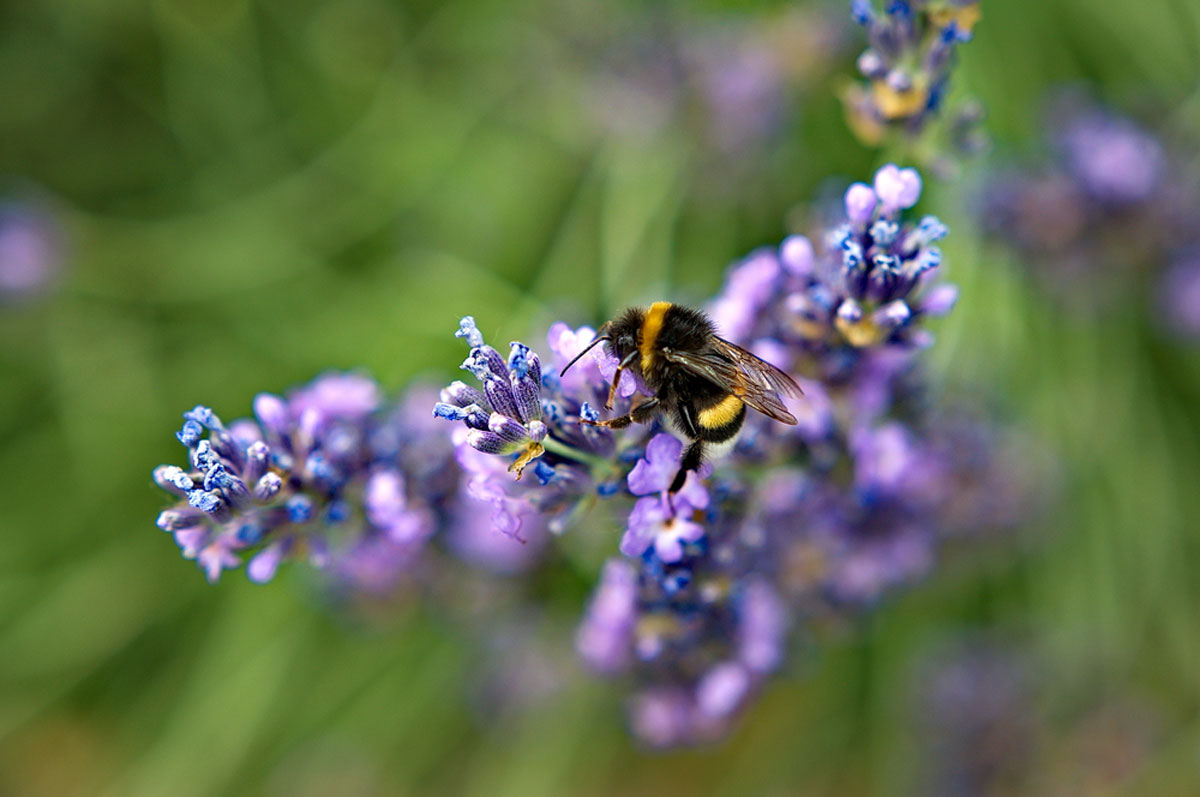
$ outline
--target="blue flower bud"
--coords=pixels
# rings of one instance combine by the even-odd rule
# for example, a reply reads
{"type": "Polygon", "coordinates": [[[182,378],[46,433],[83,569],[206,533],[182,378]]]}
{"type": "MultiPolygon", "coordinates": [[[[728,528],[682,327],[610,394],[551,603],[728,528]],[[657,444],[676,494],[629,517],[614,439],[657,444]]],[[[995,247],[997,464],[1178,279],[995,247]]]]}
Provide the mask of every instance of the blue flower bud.
{"type": "Polygon", "coordinates": [[[208,407],[201,405],[197,405],[193,410],[183,413],[184,420],[194,421],[211,430],[220,430],[224,428],[218,416],[208,407]]]}
{"type": "Polygon", "coordinates": [[[203,427],[198,421],[188,419],[183,425],[180,431],[175,434],[182,444],[190,448],[194,446],[201,439],[203,432],[203,427]]]}
{"type": "Polygon", "coordinates": [[[219,493],[197,489],[188,494],[188,501],[191,506],[210,514],[215,513],[224,505],[221,497],[219,493]]]}
{"type": "Polygon", "coordinates": [[[459,328],[454,337],[465,339],[469,346],[473,348],[479,347],[484,345],[484,339],[482,333],[478,330],[475,320],[472,316],[465,316],[460,321],[459,328]]]}
{"type": "Polygon", "coordinates": [[[312,520],[314,513],[314,505],[312,500],[308,495],[298,494],[290,497],[285,504],[289,521],[295,524],[303,524],[312,520]]]}

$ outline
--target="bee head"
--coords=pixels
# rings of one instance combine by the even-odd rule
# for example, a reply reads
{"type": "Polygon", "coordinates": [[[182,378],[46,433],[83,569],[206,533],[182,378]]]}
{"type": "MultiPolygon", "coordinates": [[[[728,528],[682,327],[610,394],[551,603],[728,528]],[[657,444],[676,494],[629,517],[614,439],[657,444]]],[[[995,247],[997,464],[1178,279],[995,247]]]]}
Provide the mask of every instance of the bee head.
{"type": "Polygon", "coordinates": [[[605,342],[605,348],[607,352],[623,362],[638,350],[639,337],[645,314],[640,308],[631,308],[618,318],[604,324],[599,330],[596,337],[562,369],[560,375],[564,374],[588,351],[601,342],[605,342]]]}
{"type": "Polygon", "coordinates": [[[641,308],[631,308],[619,317],[608,324],[606,332],[609,337],[606,349],[620,361],[624,361],[628,356],[638,350],[638,345],[645,314],[641,308]]]}

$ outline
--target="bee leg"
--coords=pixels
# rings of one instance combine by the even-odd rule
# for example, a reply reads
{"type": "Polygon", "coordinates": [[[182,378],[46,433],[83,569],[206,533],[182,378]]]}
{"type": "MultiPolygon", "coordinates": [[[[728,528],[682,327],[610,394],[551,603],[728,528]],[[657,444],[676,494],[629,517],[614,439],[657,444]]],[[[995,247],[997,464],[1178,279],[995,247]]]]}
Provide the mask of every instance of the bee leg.
{"type": "Polygon", "coordinates": [[[659,399],[652,398],[632,409],[630,413],[626,415],[602,421],[592,421],[585,419],[581,419],[581,423],[588,425],[599,426],[616,429],[626,428],[633,423],[639,423],[647,421],[655,415],[659,407],[659,399]]]}
{"type": "Polygon", "coordinates": [[[688,472],[698,470],[703,460],[704,444],[702,440],[695,440],[686,449],[681,460],[680,466],[669,489],[669,495],[677,492],[683,487],[688,472]]]}
{"type": "Polygon", "coordinates": [[[613,409],[613,404],[619,384],[621,376],[625,369],[631,365],[638,352],[634,351],[627,355],[619,364],[614,374],[604,407],[608,410],[613,409]]]}

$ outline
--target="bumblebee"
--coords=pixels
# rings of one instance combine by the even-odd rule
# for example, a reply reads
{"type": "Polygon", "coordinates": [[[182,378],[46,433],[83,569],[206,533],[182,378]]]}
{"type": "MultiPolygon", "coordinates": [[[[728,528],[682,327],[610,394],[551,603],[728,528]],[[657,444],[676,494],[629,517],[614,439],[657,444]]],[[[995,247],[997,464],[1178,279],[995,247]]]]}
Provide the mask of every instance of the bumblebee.
{"type": "Polygon", "coordinates": [[[682,487],[688,471],[698,469],[709,449],[731,446],[743,424],[748,407],[790,426],[798,422],[781,401],[780,394],[798,396],[803,392],[789,375],[746,350],[719,337],[710,318],[702,311],[668,302],[655,302],[648,308],[633,307],[601,327],[595,339],[561,370],[562,375],[596,344],[604,342],[606,350],[619,361],[604,408],[611,410],[621,375],[627,369],[635,370],[655,396],[633,407],[629,414],[607,420],[584,422],[616,429],[651,420],[660,413],[665,414],[678,432],[690,440],[670,489],[674,493],[682,487]]]}

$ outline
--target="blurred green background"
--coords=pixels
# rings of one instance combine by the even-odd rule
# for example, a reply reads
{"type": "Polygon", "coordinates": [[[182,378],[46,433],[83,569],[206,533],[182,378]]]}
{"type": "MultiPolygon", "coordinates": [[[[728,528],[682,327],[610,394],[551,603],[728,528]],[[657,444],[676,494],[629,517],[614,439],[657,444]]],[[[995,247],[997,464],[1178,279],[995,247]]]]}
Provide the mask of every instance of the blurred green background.
{"type": "MultiPolygon", "coordinates": [[[[708,297],[730,260],[797,229],[806,203],[870,172],[883,158],[848,136],[836,93],[863,44],[843,5],[764,2],[632,3],[532,0],[36,0],[0,9],[0,183],[4,199],[46,208],[62,227],[65,263],[42,295],[0,304],[0,794],[300,794],[921,793],[932,760],[918,728],[920,674],[933,652],[964,635],[1004,640],[1030,665],[1033,766],[1048,793],[1185,794],[1200,791],[1200,492],[1200,366],[1195,349],[1160,336],[1139,294],[1102,315],[1066,310],[1003,253],[980,243],[967,210],[978,161],[957,182],[929,184],[922,206],[949,222],[948,274],[964,291],[931,356],[945,389],[981,393],[1053,457],[1060,499],[1017,537],[951,552],[935,578],[886,604],[856,628],[809,638],[726,743],[713,749],[656,755],[636,749],[623,730],[619,687],[581,676],[570,653],[570,616],[535,617],[513,627],[522,651],[481,655],[480,634],[433,607],[400,602],[352,620],[328,609],[297,573],[258,588],[235,572],[211,588],[152,522],[165,499],[148,478],[153,465],[180,460],[178,413],[200,402],[236,418],[258,390],[281,391],[329,367],[366,367],[392,390],[421,374],[444,379],[463,356],[451,333],[465,312],[498,341],[526,335],[556,318],[595,323],[631,299],[708,297]],[[730,37],[770,49],[785,74],[769,132],[731,141],[689,69],[730,37]],[[506,665],[537,681],[522,701],[480,697],[506,665]],[[1095,733],[1096,712],[1116,718],[1095,733]]],[[[955,85],[985,103],[996,159],[1038,148],[1044,91],[1069,81],[1132,113],[1168,109],[1185,129],[1200,130],[1200,5],[1182,0],[987,0],[975,40],[963,48],[955,85]]]]}

